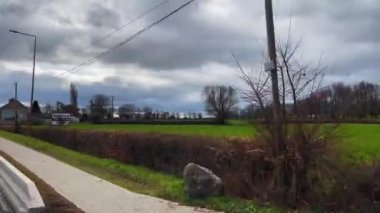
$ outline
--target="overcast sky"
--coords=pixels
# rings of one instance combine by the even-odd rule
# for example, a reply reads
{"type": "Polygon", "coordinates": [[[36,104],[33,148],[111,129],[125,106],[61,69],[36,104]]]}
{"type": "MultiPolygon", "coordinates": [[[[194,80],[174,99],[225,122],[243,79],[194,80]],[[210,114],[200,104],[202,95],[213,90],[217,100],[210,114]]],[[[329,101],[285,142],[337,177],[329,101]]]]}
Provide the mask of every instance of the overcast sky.
{"type": "MultiPolygon", "coordinates": [[[[37,46],[35,92],[35,99],[42,103],[69,102],[69,85],[71,81],[78,86],[80,106],[86,106],[92,95],[100,93],[115,96],[116,105],[132,103],[142,107],[148,105],[157,110],[180,111],[202,111],[204,107],[201,96],[202,89],[205,85],[214,84],[233,85],[239,90],[245,87],[239,79],[239,72],[231,56],[231,50],[235,53],[246,70],[259,70],[266,50],[266,32],[263,0],[198,0],[150,30],[108,55],[72,74],[66,72],[120,42],[177,8],[188,0],[169,0],[162,6],[110,36],[106,39],[89,47],[94,42],[125,25],[164,0],[93,0],[89,1],[67,0],[0,0],[0,103],[4,103],[13,96],[13,82],[17,81],[19,86],[19,99],[28,104],[30,96],[33,50],[33,38],[8,32],[12,29],[37,35],[37,46]]],[[[340,81],[351,83],[363,80],[380,84],[380,7],[379,0],[273,0],[277,40],[286,39],[289,23],[292,18],[292,37],[294,41],[303,40],[299,55],[305,63],[314,63],[322,56],[323,63],[328,66],[324,84],[340,81]]]]}

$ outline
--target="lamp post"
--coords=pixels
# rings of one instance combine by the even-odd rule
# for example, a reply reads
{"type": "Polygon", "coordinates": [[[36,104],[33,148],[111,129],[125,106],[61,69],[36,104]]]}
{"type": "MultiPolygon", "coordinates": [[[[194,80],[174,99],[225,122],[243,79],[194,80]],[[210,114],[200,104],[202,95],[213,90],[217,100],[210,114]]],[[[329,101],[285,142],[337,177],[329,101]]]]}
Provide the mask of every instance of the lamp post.
{"type": "Polygon", "coordinates": [[[30,104],[30,110],[32,110],[32,106],[34,98],[33,95],[34,97],[34,85],[35,69],[35,65],[36,49],[36,44],[37,36],[32,34],[24,33],[19,31],[13,30],[9,30],[9,32],[13,33],[20,34],[32,37],[34,37],[34,47],[33,64],[32,81],[31,93],[30,104]]]}

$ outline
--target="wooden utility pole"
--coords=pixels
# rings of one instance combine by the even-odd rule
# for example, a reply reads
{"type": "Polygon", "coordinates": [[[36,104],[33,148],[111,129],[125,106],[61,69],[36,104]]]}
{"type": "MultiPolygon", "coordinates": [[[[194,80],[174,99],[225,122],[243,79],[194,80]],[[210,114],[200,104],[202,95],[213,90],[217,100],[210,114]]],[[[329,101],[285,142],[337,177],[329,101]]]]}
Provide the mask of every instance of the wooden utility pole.
{"type": "Polygon", "coordinates": [[[114,96],[111,96],[111,119],[115,118],[114,117],[114,96]]]}
{"type": "Polygon", "coordinates": [[[279,97],[278,77],[277,72],[276,52],[275,37],[273,17],[272,0],[265,0],[266,23],[267,31],[267,41],[268,51],[270,62],[270,68],[272,87],[273,105],[272,103],[273,115],[273,132],[275,140],[276,146],[274,155],[278,155],[286,149],[285,144],[283,132],[283,128],[282,123],[283,121],[281,113],[281,107],[279,97]]]}
{"type": "Polygon", "coordinates": [[[14,97],[16,101],[18,97],[17,98],[18,94],[17,87],[18,87],[18,83],[16,82],[14,83],[15,89],[15,97],[14,97]]]}

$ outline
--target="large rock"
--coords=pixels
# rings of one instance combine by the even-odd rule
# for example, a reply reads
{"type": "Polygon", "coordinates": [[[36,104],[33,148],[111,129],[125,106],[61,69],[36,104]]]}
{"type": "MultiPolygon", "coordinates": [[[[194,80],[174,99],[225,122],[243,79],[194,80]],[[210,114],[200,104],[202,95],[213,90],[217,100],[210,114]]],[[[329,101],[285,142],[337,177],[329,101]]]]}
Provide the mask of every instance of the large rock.
{"type": "Polygon", "coordinates": [[[211,196],[216,196],[221,194],[223,189],[223,184],[221,179],[217,176],[210,170],[194,163],[189,163],[185,168],[183,174],[184,179],[185,183],[185,190],[187,194],[190,198],[205,198],[211,196]]]}

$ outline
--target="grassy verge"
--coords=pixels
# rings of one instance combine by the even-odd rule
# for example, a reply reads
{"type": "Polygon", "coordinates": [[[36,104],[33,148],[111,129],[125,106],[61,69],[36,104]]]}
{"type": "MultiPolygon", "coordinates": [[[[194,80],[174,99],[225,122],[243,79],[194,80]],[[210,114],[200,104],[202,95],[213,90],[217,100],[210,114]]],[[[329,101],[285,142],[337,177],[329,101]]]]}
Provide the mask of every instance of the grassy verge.
{"type": "Polygon", "coordinates": [[[97,158],[92,156],[76,152],[33,138],[7,132],[0,131],[0,137],[8,139],[46,154],[80,169],[111,182],[120,186],[136,192],[171,200],[176,201],[182,204],[197,206],[228,212],[277,212],[281,211],[277,208],[269,207],[260,207],[256,205],[251,201],[228,197],[217,197],[204,200],[200,200],[188,199],[183,191],[184,183],[182,179],[169,175],[149,170],[145,168],[123,164],[113,160],[97,158]]]}

